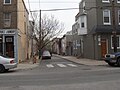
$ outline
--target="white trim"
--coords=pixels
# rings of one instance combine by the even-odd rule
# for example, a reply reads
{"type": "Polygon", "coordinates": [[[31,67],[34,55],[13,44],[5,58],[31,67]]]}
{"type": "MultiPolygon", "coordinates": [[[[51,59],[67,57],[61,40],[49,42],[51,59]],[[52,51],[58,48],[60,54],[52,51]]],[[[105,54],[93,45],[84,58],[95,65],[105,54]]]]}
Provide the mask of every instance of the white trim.
{"type": "Polygon", "coordinates": [[[111,19],[110,14],[110,10],[106,9],[107,10],[103,10],[103,24],[106,25],[111,25],[111,19]],[[104,11],[108,11],[109,13],[109,22],[107,23],[104,22],[104,11]]]}
{"type": "Polygon", "coordinates": [[[4,0],[4,4],[11,4],[11,0],[10,1],[10,3],[5,3],[5,0],[4,0]]]}

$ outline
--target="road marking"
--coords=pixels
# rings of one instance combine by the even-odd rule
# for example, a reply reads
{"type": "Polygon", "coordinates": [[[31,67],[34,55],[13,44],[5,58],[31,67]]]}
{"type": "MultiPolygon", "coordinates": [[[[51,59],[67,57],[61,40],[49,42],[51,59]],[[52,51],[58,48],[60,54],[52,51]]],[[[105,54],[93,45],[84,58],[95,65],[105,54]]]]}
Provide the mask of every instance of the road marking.
{"type": "Polygon", "coordinates": [[[68,66],[77,67],[77,65],[71,64],[67,64],[68,66]]]}
{"type": "Polygon", "coordinates": [[[51,64],[47,64],[46,66],[49,68],[55,67],[51,64]]]}
{"type": "Polygon", "coordinates": [[[66,67],[66,65],[62,64],[56,64],[60,67],[66,67]]]}

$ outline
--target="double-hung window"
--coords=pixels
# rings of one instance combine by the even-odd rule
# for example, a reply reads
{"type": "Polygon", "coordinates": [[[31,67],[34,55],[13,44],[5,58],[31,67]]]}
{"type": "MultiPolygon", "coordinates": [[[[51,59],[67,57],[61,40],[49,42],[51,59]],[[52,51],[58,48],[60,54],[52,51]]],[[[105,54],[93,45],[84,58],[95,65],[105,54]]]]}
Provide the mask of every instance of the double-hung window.
{"type": "Polygon", "coordinates": [[[11,23],[11,13],[4,13],[4,27],[10,27],[11,23]]]}
{"type": "MultiPolygon", "coordinates": [[[[117,48],[120,48],[120,36],[118,34],[116,37],[117,41],[117,42],[116,45],[117,43],[117,48]]],[[[114,46],[114,39],[112,35],[111,37],[111,43],[112,49],[114,46]]]]}
{"type": "Polygon", "coordinates": [[[4,0],[4,4],[11,4],[11,0],[4,0]]]}
{"type": "Polygon", "coordinates": [[[111,23],[110,14],[110,10],[103,10],[103,24],[106,25],[110,25],[111,23]]]}

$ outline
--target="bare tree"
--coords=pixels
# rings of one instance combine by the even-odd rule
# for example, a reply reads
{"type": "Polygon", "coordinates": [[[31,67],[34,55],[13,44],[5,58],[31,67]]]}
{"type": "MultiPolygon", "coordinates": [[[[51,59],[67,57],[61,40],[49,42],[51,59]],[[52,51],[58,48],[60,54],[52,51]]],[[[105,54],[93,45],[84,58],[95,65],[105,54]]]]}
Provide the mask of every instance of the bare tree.
{"type": "Polygon", "coordinates": [[[51,16],[44,15],[41,19],[41,28],[40,29],[38,28],[35,29],[36,37],[37,45],[39,50],[41,50],[47,46],[53,39],[54,38],[60,35],[64,30],[64,24],[59,22],[56,18],[55,20],[55,18],[52,14],[51,16]]]}

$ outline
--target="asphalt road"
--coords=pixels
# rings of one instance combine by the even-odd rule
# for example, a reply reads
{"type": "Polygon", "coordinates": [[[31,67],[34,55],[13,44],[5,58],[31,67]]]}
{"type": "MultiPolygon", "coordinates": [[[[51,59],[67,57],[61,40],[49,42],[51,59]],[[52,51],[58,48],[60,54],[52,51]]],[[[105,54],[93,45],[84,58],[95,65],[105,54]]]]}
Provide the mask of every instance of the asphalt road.
{"type": "Polygon", "coordinates": [[[39,67],[29,70],[15,71],[11,71],[7,73],[1,74],[0,75],[0,90],[120,90],[120,71],[120,67],[110,67],[106,65],[107,66],[88,66],[75,63],[69,61],[56,57],[52,57],[52,59],[50,60],[44,60],[41,62],[39,67]]]}

